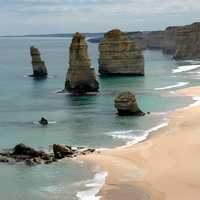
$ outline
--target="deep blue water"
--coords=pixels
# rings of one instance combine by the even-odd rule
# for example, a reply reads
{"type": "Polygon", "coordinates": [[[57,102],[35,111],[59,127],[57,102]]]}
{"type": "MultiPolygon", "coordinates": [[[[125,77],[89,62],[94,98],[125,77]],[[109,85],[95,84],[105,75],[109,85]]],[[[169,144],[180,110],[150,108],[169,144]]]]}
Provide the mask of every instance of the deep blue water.
{"type": "MultiPolygon", "coordinates": [[[[64,89],[64,83],[68,65],[68,50],[71,39],[61,38],[0,38],[0,148],[4,148],[11,147],[21,142],[31,145],[35,147],[48,149],[53,143],[63,143],[74,146],[105,147],[110,147],[122,145],[130,139],[130,136],[139,135],[144,133],[133,130],[146,130],[161,123],[163,116],[161,113],[170,111],[174,109],[188,104],[192,100],[184,97],[178,97],[170,93],[173,90],[154,90],[158,88],[174,85],[180,82],[188,83],[185,87],[197,85],[199,81],[198,69],[194,70],[193,73],[184,72],[173,74],[172,70],[180,66],[193,64],[193,61],[178,62],[174,61],[170,56],[163,55],[161,51],[144,51],[146,76],[142,77],[127,77],[99,78],[100,86],[100,91],[97,95],[75,96],[68,94],[59,94],[55,92],[64,89]],[[143,111],[148,111],[153,114],[138,118],[134,117],[117,117],[114,105],[114,98],[119,92],[125,90],[129,90],[136,93],[139,105],[143,111]],[[49,74],[49,78],[44,80],[38,80],[28,77],[32,72],[30,61],[29,47],[33,45],[39,48],[48,67],[49,74]],[[39,120],[42,116],[46,117],[51,121],[55,121],[55,124],[50,124],[47,128],[43,128],[33,123],[39,120]]],[[[0,165],[0,190],[1,198],[5,200],[16,199],[38,200],[55,199],[75,199],[75,188],[79,187],[78,181],[93,177],[89,166],[72,162],[72,160],[46,166],[38,166],[34,168],[25,167],[24,165],[14,166],[0,165]]],[[[98,60],[98,48],[97,44],[89,44],[89,53],[94,67],[98,72],[97,58],[98,60]]]]}

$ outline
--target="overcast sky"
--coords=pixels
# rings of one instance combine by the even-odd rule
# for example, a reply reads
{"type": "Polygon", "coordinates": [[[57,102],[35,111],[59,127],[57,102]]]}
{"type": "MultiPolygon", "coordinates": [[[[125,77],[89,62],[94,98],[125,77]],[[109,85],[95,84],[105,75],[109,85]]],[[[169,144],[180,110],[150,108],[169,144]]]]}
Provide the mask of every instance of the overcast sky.
{"type": "Polygon", "coordinates": [[[69,32],[70,33],[78,31],[81,32],[102,32],[107,31],[112,28],[120,28],[125,31],[152,30],[156,30],[163,29],[167,26],[172,25],[180,25],[189,24],[195,21],[200,21],[200,0],[0,0],[0,35],[11,34],[61,33],[69,32]]]}

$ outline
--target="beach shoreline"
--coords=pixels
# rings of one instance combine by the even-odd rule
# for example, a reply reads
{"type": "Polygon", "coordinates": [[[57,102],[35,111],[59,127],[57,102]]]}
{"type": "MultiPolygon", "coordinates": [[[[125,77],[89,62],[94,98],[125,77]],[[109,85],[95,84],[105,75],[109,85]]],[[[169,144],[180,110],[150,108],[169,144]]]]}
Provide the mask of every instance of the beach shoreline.
{"type": "Polygon", "coordinates": [[[175,200],[180,199],[185,200],[198,199],[200,194],[200,170],[199,172],[200,164],[200,134],[197,133],[200,126],[199,120],[200,116],[200,105],[199,101],[200,93],[200,87],[193,87],[177,91],[177,95],[191,96],[196,102],[190,106],[175,110],[175,111],[168,114],[169,121],[168,126],[163,127],[159,130],[155,131],[147,140],[136,144],[101,151],[97,151],[96,153],[77,158],[84,161],[90,162],[99,167],[102,171],[106,171],[108,175],[105,182],[98,195],[101,200],[132,200],[133,198],[137,200],[145,200],[152,199],[156,200],[163,199],[175,200]]]}

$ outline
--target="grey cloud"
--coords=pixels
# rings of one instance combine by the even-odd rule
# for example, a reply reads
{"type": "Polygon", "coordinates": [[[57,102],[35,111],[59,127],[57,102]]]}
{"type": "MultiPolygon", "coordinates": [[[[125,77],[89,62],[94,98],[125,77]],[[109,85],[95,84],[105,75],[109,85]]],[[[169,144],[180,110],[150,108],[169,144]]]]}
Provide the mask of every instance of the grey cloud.
{"type": "Polygon", "coordinates": [[[77,30],[77,26],[80,31],[92,31],[94,32],[107,30],[113,27],[118,27],[127,30],[146,30],[163,28],[168,25],[184,24],[200,20],[199,16],[200,4],[200,0],[0,0],[0,15],[1,19],[8,19],[6,20],[1,20],[0,24],[2,28],[0,34],[7,33],[12,31],[19,33],[30,33],[36,30],[39,32],[73,32],[77,30]]]}

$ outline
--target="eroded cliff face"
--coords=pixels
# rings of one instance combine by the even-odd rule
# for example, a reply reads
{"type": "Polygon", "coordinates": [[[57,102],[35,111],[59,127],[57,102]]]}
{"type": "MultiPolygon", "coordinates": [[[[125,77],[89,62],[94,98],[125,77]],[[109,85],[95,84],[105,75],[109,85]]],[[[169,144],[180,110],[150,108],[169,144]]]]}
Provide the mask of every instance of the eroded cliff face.
{"type": "Polygon", "coordinates": [[[100,74],[105,75],[144,75],[144,58],[141,49],[136,46],[135,42],[130,40],[127,34],[123,32],[118,29],[114,29],[105,34],[99,45],[99,50],[100,54],[99,61],[99,70],[100,74]]]}
{"type": "Polygon", "coordinates": [[[200,23],[196,23],[189,25],[185,26],[169,27],[165,30],[164,37],[162,45],[163,52],[168,54],[172,54],[175,59],[200,59],[200,23]]]}
{"type": "Polygon", "coordinates": [[[198,22],[190,25],[182,26],[177,26],[169,27],[164,31],[156,31],[150,32],[144,33],[146,32],[140,32],[139,37],[137,34],[133,33],[131,37],[133,40],[137,41],[138,46],[142,47],[146,47],[142,49],[162,49],[163,53],[167,54],[171,54],[175,59],[200,59],[200,22],[198,22]],[[140,38],[139,40],[137,39],[140,38]]]}
{"type": "Polygon", "coordinates": [[[160,49],[162,47],[162,43],[164,38],[164,31],[152,31],[150,32],[129,32],[128,35],[130,39],[134,41],[139,48],[143,50],[148,49],[160,49]]]}
{"type": "Polygon", "coordinates": [[[152,31],[154,32],[150,32],[146,34],[147,45],[147,49],[161,49],[162,47],[162,43],[164,39],[164,31],[152,31]]]}
{"type": "MultiPolygon", "coordinates": [[[[100,46],[101,53],[100,58],[100,65],[102,69],[107,67],[106,55],[108,50],[114,57],[115,53],[113,52],[117,50],[116,44],[118,40],[118,44],[126,43],[133,41],[138,48],[143,50],[148,49],[162,49],[163,53],[172,55],[176,59],[200,59],[200,22],[197,22],[190,25],[184,26],[172,26],[167,28],[163,31],[139,32],[128,32],[127,34],[130,41],[128,42],[126,38],[125,33],[119,33],[115,30],[108,32],[105,36],[101,41],[100,46]],[[105,51],[104,48],[108,48],[105,51]]],[[[120,52],[121,58],[124,54],[120,52]]],[[[109,63],[110,67],[112,65],[109,63]]],[[[117,46],[120,48],[120,45],[117,46]]],[[[120,60],[120,57],[117,58],[120,60]]],[[[111,58],[112,60],[112,55],[111,58]]]]}
{"type": "Polygon", "coordinates": [[[127,33],[130,40],[134,41],[137,47],[143,50],[145,50],[147,47],[147,35],[143,32],[129,32],[127,33]]]}
{"type": "Polygon", "coordinates": [[[71,92],[79,93],[94,92],[98,91],[99,87],[99,85],[97,81],[95,72],[93,68],[91,68],[91,62],[89,56],[88,57],[87,44],[85,38],[82,34],[78,33],[76,33],[73,38],[72,41],[70,48],[70,56],[69,67],[66,79],[65,85],[65,89],[71,92]]]}
{"type": "Polygon", "coordinates": [[[176,52],[176,48],[177,34],[177,29],[178,31],[179,27],[169,27],[164,31],[164,35],[161,47],[163,51],[163,53],[168,54],[174,54],[176,52]]]}
{"type": "Polygon", "coordinates": [[[31,48],[30,46],[30,53],[32,58],[32,62],[33,74],[32,76],[37,77],[47,76],[48,72],[47,73],[47,68],[44,61],[41,58],[41,57],[40,53],[38,49],[32,46],[31,48]]]}
{"type": "Polygon", "coordinates": [[[174,55],[174,58],[177,59],[200,59],[200,23],[194,23],[194,24],[182,27],[177,30],[176,47],[176,51],[174,55]]]}

